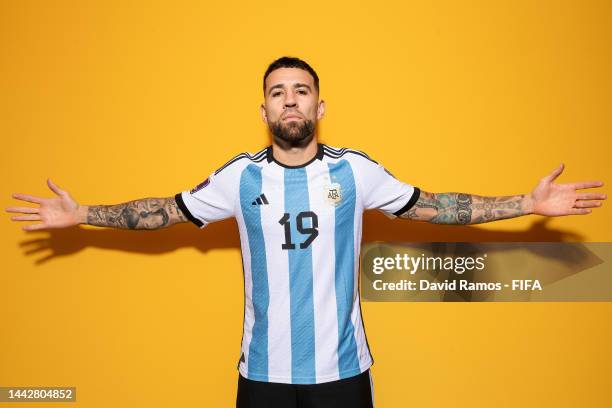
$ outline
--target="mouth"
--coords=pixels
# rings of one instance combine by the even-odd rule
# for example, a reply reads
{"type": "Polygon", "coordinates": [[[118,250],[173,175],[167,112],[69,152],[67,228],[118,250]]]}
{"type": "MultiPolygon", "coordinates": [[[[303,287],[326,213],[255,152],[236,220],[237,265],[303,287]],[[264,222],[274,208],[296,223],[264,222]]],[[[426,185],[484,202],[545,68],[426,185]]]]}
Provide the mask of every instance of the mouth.
{"type": "Polygon", "coordinates": [[[289,114],[285,116],[284,115],[283,120],[286,121],[293,120],[297,120],[302,119],[302,117],[296,114],[289,114]]]}

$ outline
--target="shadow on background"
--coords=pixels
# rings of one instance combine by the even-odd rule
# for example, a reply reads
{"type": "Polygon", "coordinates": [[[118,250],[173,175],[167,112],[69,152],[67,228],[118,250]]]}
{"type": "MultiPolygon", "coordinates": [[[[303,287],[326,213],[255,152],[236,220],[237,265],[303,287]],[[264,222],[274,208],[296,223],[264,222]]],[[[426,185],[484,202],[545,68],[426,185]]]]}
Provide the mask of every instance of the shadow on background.
{"type": "MultiPolygon", "coordinates": [[[[388,242],[563,242],[567,241],[576,242],[584,240],[584,236],[573,231],[558,229],[553,229],[548,226],[550,218],[540,217],[536,218],[528,229],[521,231],[504,231],[486,230],[476,226],[437,225],[421,222],[415,222],[401,219],[391,220],[378,211],[371,211],[365,214],[363,225],[363,242],[381,241],[388,242]]],[[[510,219],[503,222],[512,222],[510,219]]]]}
{"type": "MultiPolygon", "coordinates": [[[[193,247],[204,253],[213,249],[232,248],[240,249],[240,243],[236,221],[232,219],[211,224],[201,230],[191,223],[181,224],[165,229],[151,231],[143,230],[94,229],[77,227],[64,229],[30,232],[33,237],[19,243],[27,256],[39,256],[35,260],[35,264],[39,265],[58,257],[74,255],[87,248],[91,247],[154,255],[171,252],[180,248],[193,247]]],[[[580,242],[583,236],[569,230],[552,229],[547,226],[549,219],[545,218],[534,221],[528,230],[520,231],[491,231],[472,226],[445,226],[397,219],[392,221],[378,211],[370,211],[364,214],[363,231],[363,242],[534,242],[580,242]]]]}

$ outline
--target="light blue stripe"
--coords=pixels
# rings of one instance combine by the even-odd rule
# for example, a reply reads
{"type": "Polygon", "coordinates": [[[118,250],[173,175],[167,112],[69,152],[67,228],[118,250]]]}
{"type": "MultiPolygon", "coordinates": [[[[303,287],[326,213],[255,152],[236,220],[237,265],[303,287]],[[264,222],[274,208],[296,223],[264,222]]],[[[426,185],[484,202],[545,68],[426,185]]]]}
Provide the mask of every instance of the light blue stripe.
{"type": "Polygon", "coordinates": [[[266,251],[261,220],[260,206],[251,204],[262,192],[262,168],[251,163],[243,170],[240,180],[240,200],[242,213],[247,231],[251,261],[252,291],[252,300],[254,308],[254,322],[248,356],[248,377],[262,381],[268,381],[268,320],[269,290],[267,272],[266,251]]]}
{"type": "MultiPolygon", "coordinates": [[[[303,167],[294,169],[285,169],[284,178],[285,212],[290,215],[291,239],[296,249],[288,249],[290,298],[291,336],[291,348],[292,384],[305,384],[316,381],[315,362],[315,347],[312,256],[312,245],[302,249],[299,245],[307,239],[308,235],[299,233],[297,229],[297,217],[302,212],[310,210],[309,205],[308,183],[306,171],[303,167]]],[[[311,218],[305,218],[306,227],[310,227],[311,218]]]]}
{"type": "Polygon", "coordinates": [[[360,370],[356,343],[354,335],[354,327],[350,318],[353,304],[354,272],[354,221],[356,194],[354,176],[349,162],[344,159],[336,163],[328,163],[332,183],[340,183],[341,200],[335,209],[335,282],[339,336],[338,351],[338,364],[340,379],[358,374],[360,370]]]}

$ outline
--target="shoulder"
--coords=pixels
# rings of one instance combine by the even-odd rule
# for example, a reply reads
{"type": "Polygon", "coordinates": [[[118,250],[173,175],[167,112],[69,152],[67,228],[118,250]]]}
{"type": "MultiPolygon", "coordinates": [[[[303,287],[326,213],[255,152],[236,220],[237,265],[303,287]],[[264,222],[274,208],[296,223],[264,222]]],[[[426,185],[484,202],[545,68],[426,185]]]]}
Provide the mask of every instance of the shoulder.
{"type": "Polygon", "coordinates": [[[216,170],[215,169],[214,175],[216,176],[223,172],[226,173],[240,170],[247,166],[248,164],[253,163],[257,163],[261,162],[265,160],[267,156],[267,152],[268,148],[267,147],[255,153],[245,152],[238,154],[229,160],[223,165],[216,170]]]}
{"type": "Polygon", "coordinates": [[[323,145],[324,156],[331,160],[346,160],[353,166],[360,168],[378,167],[380,165],[367,154],[360,150],[343,147],[341,148],[323,145]]]}
{"type": "Polygon", "coordinates": [[[245,152],[238,154],[233,157],[207,177],[204,181],[200,183],[189,192],[193,195],[209,185],[213,188],[208,188],[204,191],[227,191],[234,190],[235,184],[240,178],[242,172],[250,163],[258,163],[266,159],[267,147],[255,153],[245,152]]]}

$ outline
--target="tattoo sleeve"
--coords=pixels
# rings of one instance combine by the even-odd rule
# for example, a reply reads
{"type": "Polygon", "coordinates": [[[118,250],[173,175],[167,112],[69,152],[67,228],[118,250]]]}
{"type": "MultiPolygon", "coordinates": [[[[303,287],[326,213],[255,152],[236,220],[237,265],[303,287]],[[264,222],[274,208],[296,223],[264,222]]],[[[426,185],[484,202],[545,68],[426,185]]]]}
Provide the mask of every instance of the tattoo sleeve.
{"type": "Polygon", "coordinates": [[[186,222],[187,218],[178,207],[174,197],[166,198],[146,198],[115,205],[111,205],[89,206],[87,213],[87,224],[98,226],[131,229],[147,229],[152,230],[167,227],[180,222],[186,222]]]}
{"type": "Polygon", "coordinates": [[[456,224],[461,225],[482,223],[521,216],[526,214],[522,205],[525,195],[487,197],[462,193],[433,193],[421,192],[420,197],[411,209],[400,215],[400,218],[422,221],[438,224],[456,224]]]}

